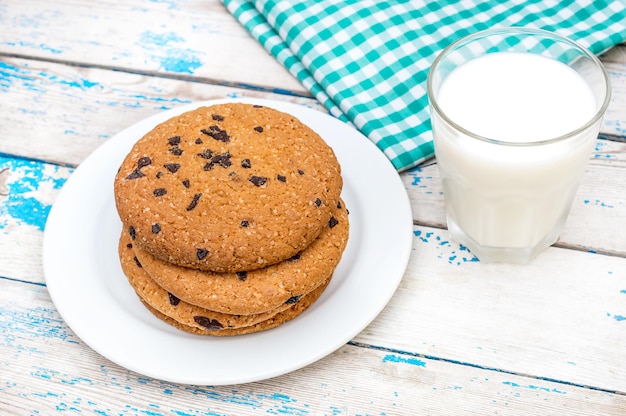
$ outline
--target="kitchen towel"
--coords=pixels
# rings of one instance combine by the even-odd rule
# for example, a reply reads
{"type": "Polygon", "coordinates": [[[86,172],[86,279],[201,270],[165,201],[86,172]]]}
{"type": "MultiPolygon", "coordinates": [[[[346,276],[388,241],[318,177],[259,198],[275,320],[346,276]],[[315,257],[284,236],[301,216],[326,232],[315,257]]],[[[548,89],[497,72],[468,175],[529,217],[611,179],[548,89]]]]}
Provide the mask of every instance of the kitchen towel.
{"type": "Polygon", "coordinates": [[[352,124],[379,147],[399,171],[413,167],[434,155],[426,88],[428,69],[440,51],[454,41],[473,32],[493,27],[518,26],[545,29],[570,38],[598,54],[626,40],[626,1],[550,0],[425,1],[421,0],[222,0],[230,13],[282,64],[336,117],[352,124]]]}

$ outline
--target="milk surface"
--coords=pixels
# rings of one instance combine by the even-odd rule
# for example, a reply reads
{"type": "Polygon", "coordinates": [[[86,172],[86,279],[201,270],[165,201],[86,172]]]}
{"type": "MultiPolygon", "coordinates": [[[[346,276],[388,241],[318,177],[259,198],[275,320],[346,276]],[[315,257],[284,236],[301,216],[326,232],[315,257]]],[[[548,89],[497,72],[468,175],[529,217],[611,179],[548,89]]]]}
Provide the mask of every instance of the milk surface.
{"type": "Polygon", "coordinates": [[[525,146],[496,144],[473,137],[449,124],[435,111],[431,116],[435,138],[435,149],[444,188],[448,226],[454,238],[467,246],[481,259],[493,261],[516,261],[522,252],[528,257],[519,261],[526,262],[542,249],[556,241],[566,220],[581,177],[597,137],[599,124],[555,143],[545,144],[537,143],[574,132],[592,119],[599,107],[591,89],[582,77],[566,65],[552,59],[528,53],[501,52],[482,56],[457,67],[443,82],[436,97],[440,108],[455,124],[476,135],[503,142],[533,143],[525,146]]]}
{"type": "Polygon", "coordinates": [[[462,127],[477,135],[502,141],[525,142],[547,140],[566,134],[582,126],[594,116],[597,106],[591,88],[579,74],[568,66],[556,60],[538,55],[527,53],[503,52],[485,55],[470,61],[453,71],[442,84],[437,97],[439,104],[448,117],[462,127]]]}

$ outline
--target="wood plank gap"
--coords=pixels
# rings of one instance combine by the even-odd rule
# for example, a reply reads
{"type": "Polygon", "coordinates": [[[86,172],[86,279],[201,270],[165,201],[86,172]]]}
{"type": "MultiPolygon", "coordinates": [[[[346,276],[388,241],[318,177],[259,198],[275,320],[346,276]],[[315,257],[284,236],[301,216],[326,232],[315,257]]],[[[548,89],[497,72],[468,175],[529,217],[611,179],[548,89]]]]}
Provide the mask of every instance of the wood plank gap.
{"type": "Polygon", "coordinates": [[[598,137],[599,139],[616,142],[625,143],[626,143],[626,137],[624,136],[613,135],[611,134],[600,133],[598,137]]]}
{"type": "Polygon", "coordinates": [[[14,282],[23,283],[43,287],[47,287],[45,283],[43,282],[30,281],[19,279],[13,278],[6,276],[0,276],[0,280],[1,279],[14,282]]]}
{"type": "Polygon", "coordinates": [[[589,253],[596,254],[613,257],[626,258],[626,253],[621,253],[609,250],[598,249],[577,245],[570,244],[561,242],[557,242],[552,245],[553,247],[589,253]]]}
{"type": "Polygon", "coordinates": [[[77,166],[76,164],[59,162],[59,161],[50,160],[42,159],[9,153],[4,152],[0,152],[0,157],[2,158],[13,159],[30,162],[44,163],[61,167],[72,168],[76,168],[77,166]]]}
{"type": "Polygon", "coordinates": [[[489,371],[544,381],[551,382],[572,387],[580,388],[622,396],[626,396],[626,391],[612,390],[590,385],[570,382],[552,378],[518,372],[492,367],[456,360],[431,355],[405,351],[387,347],[372,345],[348,340],[347,344],[352,346],[397,354],[437,361],[489,371]]]}
{"type": "Polygon", "coordinates": [[[253,91],[272,93],[282,95],[305,98],[313,98],[312,94],[305,94],[285,89],[265,87],[264,86],[245,83],[220,81],[205,77],[198,77],[152,71],[135,70],[127,67],[118,67],[96,64],[88,64],[72,61],[21,54],[14,54],[0,53],[0,59],[4,57],[43,62],[64,65],[81,68],[106,70],[144,76],[189,82],[194,83],[245,89],[253,91]]]}

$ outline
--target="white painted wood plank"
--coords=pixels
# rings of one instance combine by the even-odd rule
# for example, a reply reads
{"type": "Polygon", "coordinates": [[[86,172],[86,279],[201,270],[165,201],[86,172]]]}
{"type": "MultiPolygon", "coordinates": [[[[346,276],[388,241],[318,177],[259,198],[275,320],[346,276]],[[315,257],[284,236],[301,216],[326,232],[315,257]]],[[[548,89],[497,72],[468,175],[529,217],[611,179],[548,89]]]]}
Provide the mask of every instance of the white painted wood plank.
{"type": "Polygon", "coordinates": [[[395,352],[347,345],[325,358],[307,367],[277,378],[250,384],[218,387],[182,385],[155,380],[126,370],[104,359],[89,348],[67,328],[52,305],[44,287],[0,279],[0,357],[7,357],[0,362],[0,407],[5,415],[49,414],[61,411],[76,413],[86,412],[105,415],[128,414],[167,415],[171,414],[200,415],[231,414],[289,414],[294,415],[317,414],[349,415],[362,414],[412,414],[447,415],[455,414],[560,415],[622,415],[626,407],[626,396],[527,377],[395,352]]]}
{"type": "Polygon", "coordinates": [[[398,290],[384,312],[355,340],[371,346],[384,339],[384,345],[404,351],[417,351],[424,354],[550,378],[566,380],[576,383],[626,392],[626,373],[623,369],[626,362],[626,258],[604,256],[587,252],[550,248],[529,265],[481,264],[467,250],[450,240],[447,231],[425,227],[416,227],[412,255],[407,272],[398,290]]]}
{"type": "Polygon", "coordinates": [[[616,62],[606,62],[605,67],[607,71],[611,85],[612,91],[611,101],[604,118],[600,133],[623,138],[622,139],[626,138],[626,62],[614,63],[616,62]]]}
{"type": "Polygon", "coordinates": [[[46,0],[10,0],[3,2],[0,11],[0,53],[11,54],[57,61],[76,62],[82,64],[120,68],[134,71],[159,73],[239,85],[252,85],[271,89],[288,90],[307,95],[303,87],[268,53],[249,34],[228,12],[219,0],[192,0],[170,1],[128,0],[121,3],[114,0],[91,1],[67,0],[50,1],[46,0]]]}
{"type": "Polygon", "coordinates": [[[13,159],[0,156],[0,276],[21,280],[42,283],[43,279],[42,256],[41,248],[43,237],[43,232],[48,213],[62,186],[72,173],[73,169],[38,162],[19,159],[13,159]]]}
{"type": "Polygon", "coordinates": [[[208,99],[243,96],[258,97],[303,103],[321,109],[320,103],[312,99],[206,84],[152,77],[100,69],[69,66],[44,62],[15,59],[5,59],[0,62],[0,123],[3,127],[0,137],[0,152],[63,164],[76,165],[107,139],[129,126],[153,114],[178,106],[208,99]]]}

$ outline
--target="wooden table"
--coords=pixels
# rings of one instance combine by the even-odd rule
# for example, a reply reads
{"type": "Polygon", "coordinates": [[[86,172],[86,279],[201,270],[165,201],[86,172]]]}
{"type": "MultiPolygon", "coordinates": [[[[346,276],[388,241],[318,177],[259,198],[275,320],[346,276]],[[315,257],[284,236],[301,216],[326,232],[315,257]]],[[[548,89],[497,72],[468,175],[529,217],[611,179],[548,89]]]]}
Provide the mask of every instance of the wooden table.
{"type": "Polygon", "coordinates": [[[124,128],[155,113],[187,103],[222,97],[259,97],[309,105],[324,111],[310,96],[226,11],[218,0],[160,1],[4,0],[0,8],[0,413],[13,415],[86,414],[113,415],[331,414],[390,415],[402,414],[626,415],[626,46],[617,46],[602,57],[613,83],[613,99],[561,240],[529,265],[482,264],[448,238],[436,162],[431,161],[401,175],[415,213],[413,250],[405,277],[384,311],[361,333],[337,351],[305,368],[265,381],[233,386],[194,386],[169,383],[128,371],[92,351],[62,320],[47,292],[42,266],[42,241],[47,214],[68,177],[87,155],[124,128]]]}

